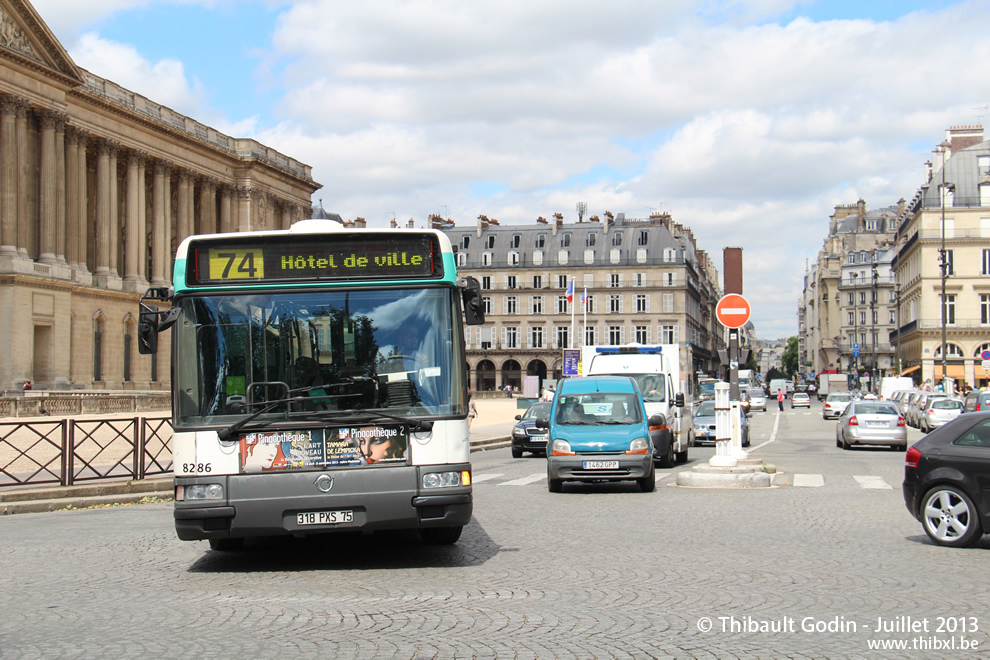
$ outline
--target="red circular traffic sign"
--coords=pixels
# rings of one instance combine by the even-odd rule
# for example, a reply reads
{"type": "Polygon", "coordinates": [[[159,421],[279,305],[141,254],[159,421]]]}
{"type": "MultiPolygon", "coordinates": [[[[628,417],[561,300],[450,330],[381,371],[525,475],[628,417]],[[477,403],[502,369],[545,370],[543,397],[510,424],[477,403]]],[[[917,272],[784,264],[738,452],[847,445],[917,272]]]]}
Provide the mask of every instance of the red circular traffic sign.
{"type": "Polygon", "coordinates": [[[749,321],[751,313],[751,308],[749,303],[743,295],[735,294],[727,294],[720,299],[716,306],[716,315],[719,322],[729,328],[740,328],[749,321]]]}

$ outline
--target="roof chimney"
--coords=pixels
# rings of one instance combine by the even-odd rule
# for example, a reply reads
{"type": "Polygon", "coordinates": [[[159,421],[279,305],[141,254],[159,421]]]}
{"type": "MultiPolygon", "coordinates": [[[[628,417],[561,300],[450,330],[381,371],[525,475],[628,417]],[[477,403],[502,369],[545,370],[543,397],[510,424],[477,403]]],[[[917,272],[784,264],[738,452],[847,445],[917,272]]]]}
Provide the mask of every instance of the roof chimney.
{"type": "Polygon", "coordinates": [[[957,151],[983,142],[983,129],[982,125],[971,125],[967,126],[958,126],[950,127],[946,132],[946,139],[949,143],[949,150],[951,155],[957,151]]]}

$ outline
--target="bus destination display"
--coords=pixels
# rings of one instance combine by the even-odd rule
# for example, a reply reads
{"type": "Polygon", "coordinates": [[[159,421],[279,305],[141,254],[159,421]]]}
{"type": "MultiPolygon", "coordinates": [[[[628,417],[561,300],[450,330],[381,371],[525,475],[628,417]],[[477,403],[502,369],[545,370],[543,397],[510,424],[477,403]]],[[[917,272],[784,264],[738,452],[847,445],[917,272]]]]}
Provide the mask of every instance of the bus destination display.
{"type": "Polygon", "coordinates": [[[266,242],[233,240],[222,244],[216,241],[195,242],[190,247],[191,267],[187,272],[188,285],[253,284],[273,281],[434,278],[442,275],[439,245],[433,236],[425,235],[382,235],[368,236],[314,236],[304,243],[294,236],[288,241],[273,238],[266,242]]]}

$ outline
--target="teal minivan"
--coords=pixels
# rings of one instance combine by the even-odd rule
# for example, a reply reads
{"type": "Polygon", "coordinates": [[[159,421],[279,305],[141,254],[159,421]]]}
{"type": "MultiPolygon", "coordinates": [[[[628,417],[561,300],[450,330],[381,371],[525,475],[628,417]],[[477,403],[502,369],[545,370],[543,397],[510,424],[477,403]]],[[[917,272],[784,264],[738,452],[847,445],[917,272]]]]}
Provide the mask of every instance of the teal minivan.
{"type": "Polygon", "coordinates": [[[561,492],[564,481],[636,481],[643,492],[654,492],[656,483],[651,428],[659,430],[666,425],[665,416],[658,414],[648,418],[641,395],[633,378],[621,376],[589,376],[566,379],[559,384],[548,418],[537,419],[536,427],[549,429],[547,451],[548,487],[550,492],[561,492]]]}

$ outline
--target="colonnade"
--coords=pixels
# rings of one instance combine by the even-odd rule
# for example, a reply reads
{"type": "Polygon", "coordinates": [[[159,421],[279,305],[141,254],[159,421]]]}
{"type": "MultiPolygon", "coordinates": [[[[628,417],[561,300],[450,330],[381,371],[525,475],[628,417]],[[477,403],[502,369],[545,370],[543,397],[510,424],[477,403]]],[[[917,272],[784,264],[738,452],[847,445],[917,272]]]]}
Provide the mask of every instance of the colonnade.
{"type": "MultiPolygon", "coordinates": [[[[105,288],[139,292],[148,285],[168,285],[172,256],[179,243],[190,234],[286,228],[309,213],[306,206],[281,198],[248,182],[238,181],[215,174],[236,169],[219,157],[214,172],[202,171],[156,156],[141,148],[123,145],[122,140],[79,128],[67,114],[33,106],[27,99],[0,93],[0,272],[28,271],[105,288]]],[[[151,130],[146,141],[161,137],[151,130]]]]}

